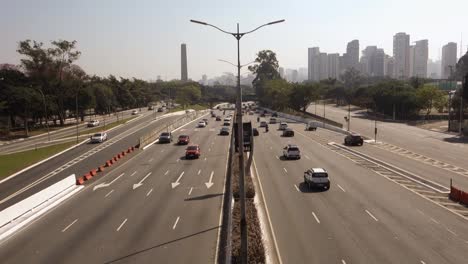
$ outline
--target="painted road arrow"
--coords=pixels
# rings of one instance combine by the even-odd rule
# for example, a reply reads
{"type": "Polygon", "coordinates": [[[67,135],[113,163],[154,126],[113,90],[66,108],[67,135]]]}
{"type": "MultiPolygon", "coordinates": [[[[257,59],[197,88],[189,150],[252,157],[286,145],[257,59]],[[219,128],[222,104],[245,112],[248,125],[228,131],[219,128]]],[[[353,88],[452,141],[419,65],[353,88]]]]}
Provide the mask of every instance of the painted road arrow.
{"type": "Polygon", "coordinates": [[[184,174],[184,172],[182,172],[176,181],[176,182],[171,183],[172,187],[172,189],[173,189],[179,185],[180,184],[180,180],[184,174]]]}
{"type": "Polygon", "coordinates": [[[125,173],[122,173],[122,174],[115,178],[115,179],[108,183],[102,183],[93,187],[93,191],[97,190],[98,189],[107,187],[111,185],[112,184],[121,177],[125,175],[125,173]]]}
{"type": "Polygon", "coordinates": [[[133,185],[133,190],[134,190],[143,185],[143,181],[145,181],[152,173],[153,172],[149,172],[141,181],[133,185]]]}
{"type": "Polygon", "coordinates": [[[209,182],[205,183],[206,187],[209,189],[214,183],[212,181],[214,173],[214,171],[212,171],[210,177],[209,182]]]}

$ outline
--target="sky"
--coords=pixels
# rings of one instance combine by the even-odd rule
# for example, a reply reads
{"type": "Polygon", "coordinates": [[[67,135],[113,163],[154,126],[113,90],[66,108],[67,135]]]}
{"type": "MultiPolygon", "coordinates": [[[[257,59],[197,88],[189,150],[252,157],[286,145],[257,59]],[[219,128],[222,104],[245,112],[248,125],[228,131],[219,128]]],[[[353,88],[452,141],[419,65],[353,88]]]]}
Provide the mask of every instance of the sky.
{"type": "MultiPolygon", "coordinates": [[[[235,38],[210,27],[189,23],[190,19],[201,20],[231,32],[236,31],[236,24],[240,23],[240,32],[248,31],[268,22],[285,19],[284,23],[268,26],[243,37],[240,42],[241,65],[254,61],[257,51],[269,49],[276,53],[280,66],[286,68],[307,67],[307,48],[319,46],[322,53],[345,53],[347,42],[359,38],[361,52],[367,45],[376,45],[384,50],[386,54],[392,55],[393,35],[398,32],[410,34],[410,42],[422,39],[429,39],[429,59],[439,59],[442,45],[452,41],[459,45],[463,34],[464,53],[468,46],[468,19],[467,21],[468,0],[328,0],[324,1],[308,0],[283,0],[279,1],[249,0],[226,1],[222,0],[77,0],[0,0],[0,63],[20,64],[21,56],[16,52],[19,41],[29,39],[42,42],[47,46],[55,39],[76,40],[78,49],[83,53],[76,63],[90,75],[107,76],[111,74],[127,78],[133,77],[146,80],[155,80],[159,74],[163,80],[180,79],[180,44],[187,43],[189,79],[198,80],[205,74],[210,78],[221,75],[225,72],[236,72],[235,67],[217,60],[237,61],[237,46],[235,38]]],[[[241,74],[248,70],[242,69],[241,74]]]]}

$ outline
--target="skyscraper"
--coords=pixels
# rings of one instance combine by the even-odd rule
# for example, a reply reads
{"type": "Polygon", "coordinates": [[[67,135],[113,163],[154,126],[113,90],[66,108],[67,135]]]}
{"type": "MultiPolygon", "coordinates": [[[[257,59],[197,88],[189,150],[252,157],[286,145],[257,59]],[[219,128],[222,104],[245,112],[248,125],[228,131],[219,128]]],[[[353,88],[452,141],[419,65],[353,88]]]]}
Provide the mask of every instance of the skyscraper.
{"type": "Polygon", "coordinates": [[[338,79],[340,74],[340,69],[339,60],[340,56],[338,53],[334,53],[332,54],[328,54],[328,76],[331,78],[338,79]]]}
{"type": "Polygon", "coordinates": [[[451,71],[450,67],[453,67],[453,71],[455,71],[455,66],[457,62],[457,44],[453,42],[449,42],[449,43],[443,46],[442,51],[441,73],[441,79],[446,79],[450,77],[451,73],[451,71]]]}
{"type": "Polygon", "coordinates": [[[327,53],[320,53],[319,66],[319,81],[321,80],[328,79],[329,75],[328,74],[328,57],[327,53]]]}
{"type": "Polygon", "coordinates": [[[404,79],[409,77],[410,67],[410,46],[409,44],[410,40],[410,36],[404,32],[400,32],[393,36],[393,46],[394,68],[394,77],[400,79],[404,79]]]}
{"type": "Polygon", "coordinates": [[[285,78],[284,69],[283,67],[279,67],[279,71],[278,69],[280,77],[284,79],[285,78]]]}
{"type": "Polygon", "coordinates": [[[384,75],[384,59],[385,55],[383,49],[378,49],[377,46],[367,46],[362,52],[361,63],[362,67],[361,72],[369,76],[378,77],[383,77],[384,75]]]}
{"type": "Polygon", "coordinates": [[[308,80],[311,81],[319,81],[319,74],[320,56],[320,52],[319,47],[308,48],[308,80]]]}
{"type": "Polygon", "coordinates": [[[390,55],[385,55],[384,58],[384,76],[388,77],[392,77],[394,74],[394,61],[393,57],[388,56],[390,55]]]}
{"type": "Polygon", "coordinates": [[[182,43],[184,44],[181,44],[181,80],[183,81],[187,81],[188,79],[187,62],[187,57],[186,44],[182,43]]]}
{"type": "Polygon", "coordinates": [[[413,57],[409,58],[413,60],[412,67],[413,65],[412,72],[412,76],[422,78],[426,78],[427,76],[428,51],[428,40],[420,40],[415,42],[413,53],[413,57]]]}
{"type": "Polygon", "coordinates": [[[345,68],[349,68],[354,67],[352,68],[358,69],[360,68],[359,63],[359,40],[353,40],[347,44],[347,48],[346,57],[345,55],[347,61],[345,61],[345,68]]]}
{"type": "Polygon", "coordinates": [[[441,77],[441,61],[439,60],[433,61],[429,59],[428,61],[427,68],[427,77],[434,79],[440,79],[441,77]]]}

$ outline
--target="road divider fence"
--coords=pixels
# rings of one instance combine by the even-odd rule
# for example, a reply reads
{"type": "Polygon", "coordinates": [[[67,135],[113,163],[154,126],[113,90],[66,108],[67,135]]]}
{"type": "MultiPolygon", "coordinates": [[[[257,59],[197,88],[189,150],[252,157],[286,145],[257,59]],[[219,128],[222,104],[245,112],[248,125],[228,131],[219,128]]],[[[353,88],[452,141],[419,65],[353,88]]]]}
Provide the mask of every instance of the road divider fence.
{"type": "Polygon", "coordinates": [[[139,149],[143,149],[144,147],[149,145],[156,141],[159,136],[161,132],[169,132],[182,126],[206,114],[210,110],[203,110],[201,111],[190,111],[184,112],[183,116],[170,123],[152,130],[139,138],[137,146],[139,149]]]}

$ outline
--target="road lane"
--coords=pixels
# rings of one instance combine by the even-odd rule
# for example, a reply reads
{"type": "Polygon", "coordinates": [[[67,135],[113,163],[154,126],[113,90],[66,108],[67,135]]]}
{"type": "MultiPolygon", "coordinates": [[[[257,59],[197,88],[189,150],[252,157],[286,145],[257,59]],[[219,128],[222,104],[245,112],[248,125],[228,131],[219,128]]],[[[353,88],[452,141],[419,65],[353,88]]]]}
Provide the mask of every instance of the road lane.
{"type": "Polygon", "coordinates": [[[171,144],[157,144],[139,153],[126,163],[105,175],[63,204],[5,242],[0,247],[0,255],[3,263],[28,263],[32,262],[77,263],[87,262],[96,263],[112,263],[121,261],[135,263],[151,263],[156,260],[165,263],[209,263],[214,261],[221,203],[226,162],[226,154],[229,141],[228,137],[217,138],[216,133],[206,129],[198,132],[193,131],[194,124],[182,133],[199,136],[199,143],[204,150],[210,145],[213,150],[209,153],[206,163],[201,159],[175,161],[183,155],[185,147],[171,144]],[[170,183],[182,173],[186,172],[180,186],[172,190],[170,183]],[[214,185],[208,190],[205,185],[206,173],[215,172],[213,178],[214,185]],[[122,173],[126,173],[110,186],[93,191],[94,186],[117,179],[122,173]],[[150,176],[144,181],[143,185],[134,190],[132,185],[139,182],[151,172],[150,176]],[[76,219],[80,219],[64,233],[60,231],[76,219]],[[193,187],[193,192],[188,198],[188,191],[193,187]],[[111,187],[113,191],[110,196],[105,197],[109,192],[111,187]],[[216,145],[210,144],[215,136],[216,145]],[[16,250],[21,244],[22,252],[16,250]],[[151,196],[146,194],[152,189],[151,196]],[[177,225],[173,228],[178,217],[177,225]],[[197,176],[199,170],[203,171],[197,176]]]}

